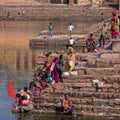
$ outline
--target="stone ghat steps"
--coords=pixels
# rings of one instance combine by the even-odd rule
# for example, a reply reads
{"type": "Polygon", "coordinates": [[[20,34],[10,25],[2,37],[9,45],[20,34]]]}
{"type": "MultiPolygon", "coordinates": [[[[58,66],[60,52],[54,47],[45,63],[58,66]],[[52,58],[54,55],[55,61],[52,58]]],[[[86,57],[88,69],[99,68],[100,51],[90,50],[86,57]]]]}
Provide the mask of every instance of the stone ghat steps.
{"type": "MultiPolygon", "coordinates": [[[[74,79],[72,80],[76,79],[74,80],[83,79],[94,79],[96,77],[93,75],[86,75],[82,74],[84,75],[72,75],[64,76],[64,77],[65,80],[74,79]]],[[[101,75],[98,75],[99,78],[101,78],[101,75]]]]}
{"type": "Polygon", "coordinates": [[[92,83],[92,79],[64,79],[64,83],[92,83]]]}
{"type": "MultiPolygon", "coordinates": [[[[77,83],[77,81],[74,85],[74,82],[69,81],[71,82],[67,81],[69,82],[64,82],[64,84],[63,88],[67,90],[70,90],[82,92],[86,91],[89,92],[95,92],[96,91],[95,86],[94,87],[92,82],[89,82],[85,81],[84,83],[84,81],[80,83],[81,82],[77,83]]],[[[103,82],[103,86],[101,87],[100,87],[99,91],[108,92],[113,92],[113,91],[117,93],[120,92],[119,90],[120,88],[120,84],[119,86],[120,83],[115,83],[107,84],[102,81],[102,80],[99,82],[103,82]]]]}
{"type": "Polygon", "coordinates": [[[115,78],[111,79],[104,79],[103,80],[102,75],[100,79],[96,78],[92,79],[78,79],[80,78],[76,79],[77,78],[73,79],[69,78],[71,79],[64,79],[64,83],[92,83],[93,81],[93,80],[97,79],[102,82],[108,84],[114,84],[115,83],[120,84],[120,77],[119,75],[118,79],[113,79],[115,78]]]}
{"type": "MultiPolygon", "coordinates": [[[[62,83],[56,84],[62,86],[64,89],[71,90],[85,91],[86,90],[90,92],[96,91],[95,90],[95,86],[93,86],[93,80],[97,80],[96,79],[103,83],[103,85],[102,85],[100,90],[106,92],[106,91],[111,92],[111,91],[118,92],[119,92],[120,86],[120,75],[109,77],[111,76],[104,76],[100,75],[96,77],[91,76],[91,78],[87,78],[76,76],[75,77],[73,80],[73,76],[71,76],[67,78],[64,79],[64,86],[62,83]]],[[[90,77],[89,75],[88,77],[90,77]]]]}
{"type": "MultiPolygon", "coordinates": [[[[104,104],[100,104],[96,105],[97,104],[92,105],[91,103],[91,105],[83,104],[81,106],[80,102],[78,105],[74,104],[73,105],[77,111],[78,109],[79,113],[82,108],[82,110],[87,108],[85,107],[88,107],[88,109],[91,108],[97,108],[102,109],[106,109],[106,108],[111,110],[111,111],[113,110],[117,110],[117,114],[118,112],[120,115],[120,110],[119,112],[120,108],[119,106],[115,107],[117,106],[113,107],[112,107],[108,105],[104,104]]],[[[37,110],[38,109],[40,108],[44,110],[44,108],[49,107],[53,109],[55,109],[55,107],[60,103],[47,103],[49,104],[43,103],[39,103],[37,104],[38,103],[34,104],[34,106],[37,110]]]]}
{"type": "MultiPolygon", "coordinates": [[[[86,98],[76,98],[72,97],[70,98],[72,102],[74,105],[74,106],[81,105],[89,105],[100,106],[104,106],[113,107],[120,108],[120,98],[112,99],[113,98],[105,99],[99,99],[94,97],[88,98],[90,99],[86,98]]],[[[43,104],[47,102],[48,103],[54,104],[58,104],[61,103],[64,97],[62,94],[60,97],[56,96],[53,97],[53,96],[48,97],[47,95],[42,98],[43,97],[36,97],[35,101],[35,105],[34,103],[35,107],[38,103],[43,103],[43,104]]]]}
{"type": "MultiPolygon", "coordinates": [[[[89,58],[89,55],[86,55],[86,58],[88,62],[88,67],[91,68],[109,68],[107,69],[112,68],[119,69],[120,67],[120,62],[119,58],[120,54],[118,53],[114,53],[116,52],[112,53],[104,53],[100,55],[101,54],[95,55],[91,55],[89,58]]],[[[85,57],[85,55],[80,56],[78,53],[77,58],[79,60],[85,57]]],[[[79,67],[75,67],[78,69],[80,68],[80,65],[77,66],[79,67]]]]}
{"type": "MultiPolygon", "coordinates": [[[[38,46],[38,47],[41,46],[42,47],[43,46],[44,47],[49,45],[49,46],[53,45],[60,46],[58,45],[62,46],[66,46],[64,45],[68,44],[69,37],[66,36],[68,35],[64,35],[63,38],[61,34],[61,36],[59,35],[55,35],[51,38],[47,38],[47,36],[46,34],[44,39],[44,35],[43,37],[41,36],[37,36],[36,38],[32,38],[29,42],[29,46],[33,47],[38,46]],[[59,41],[61,42],[58,42],[59,41]]],[[[77,34],[78,35],[74,35],[75,42],[75,46],[79,45],[77,44],[79,43],[83,45],[85,44],[85,41],[81,39],[86,35],[81,36],[77,34]]]]}
{"type": "Polygon", "coordinates": [[[102,113],[99,115],[106,115],[119,116],[120,112],[120,86],[119,82],[120,78],[120,75],[115,75],[111,76],[107,75],[106,76],[100,75],[96,76],[92,75],[84,75],[78,76],[66,76],[65,79],[69,81],[69,79],[74,81],[74,79],[84,81],[84,79],[89,80],[93,78],[102,78],[100,79],[107,81],[104,83],[109,83],[107,84],[106,84],[106,88],[103,88],[103,90],[98,90],[98,92],[95,92],[95,89],[90,82],[90,81],[84,83],[76,82],[74,84],[72,83],[57,83],[56,85],[62,86],[63,85],[63,87],[61,87],[61,91],[60,89],[56,89],[55,92],[46,91],[43,96],[36,96],[35,99],[35,103],[34,105],[35,109],[42,113],[47,112],[57,113],[56,112],[56,106],[63,100],[64,96],[64,94],[68,94],[73,103],[77,114],[83,114],[94,115],[97,113],[102,113]],[[72,89],[73,86],[77,87],[77,89],[72,89]],[[80,91],[80,87],[83,86],[82,91],[80,91]],[[116,81],[117,81],[117,83],[113,83],[116,81]],[[69,86],[67,89],[66,86],[69,86]]]}
{"type": "MultiPolygon", "coordinates": [[[[89,59],[91,60],[93,59],[94,61],[93,62],[95,61],[95,59],[99,59],[100,58],[100,53],[91,53],[90,55],[88,52],[87,54],[82,54],[82,53],[79,54],[79,53],[76,53],[76,59],[77,59],[77,61],[80,61],[81,64],[82,62],[85,63],[85,62],[88,62],[89,59]]],[[[78,64],[78,66],[80,65],[78,64]]],[[[79,62],[78,62],[79,63],[79,62]]],[[[76,67],[77,67],[77,66],[76,67]]]]}
{"type": "MultiPolygon", "coordinates": [[[[114,61],[120,58],[120,53],[116,51],[112,51],[108,50],[109,51],[101,51],[101,57],[102,59],[106,59],[107,58],[109,60],[114,61]]],[[[109,44],[112,44],[111,41],[109,44]]],[[[114,45],[114,42],[113,44],[114,45]]],[[[118,42],[118,44],[119,44],[119,43],[118,42]]]]}
{"type": "MultiPolygon", "coordinates": [[[[113,107],[103,106],[87,105],[74,105],[75,109],[77,114],[81,114],[82,112],[93,113],[93,114],[96,113],[103,113],[108,115],[109,113],[109,115],[114,114],[117,116],[120,114],[120,107],[118,108],[114,107],[113,109],[113,107]]],[[[38,109],[40,109],[38,110],[42,112],[40,113],[44,113],[45,110],[46,112],[49,111],[49,112],[52,111],[56,112],[57,111],[55,106],[57,106],[57,105],[53,103],[45,104],[41,104],[43,103],[35,105],[35,108],[38,109]]]]}
{"type": "Polygon", "coordinates": [[[112,67],[116,68],[120,68],[119,65],[120,67],[120,62],[119,58],[115,58],[111,59],[107,58],[109,59],[101,58],[97,58],[95,59],[88,59],[88,64],[89,68],[92,67],[97,67],[102,68],[100,67],[106,68],[104,67],[108,68],[112,67]]]}
{"type": "Polygon", "coordinates": [[[97,79],[101,81],[102,82],[106,83],[113,84],[115,83],[120,84],[120,75],[118,76],[111,76],[111,79],[110,76],[101,76],[103,75],[96,77],[92,78],[94,77],[88,78],[82,78],[82,79],[76,76],[74,79],[72,75],[71,78],[64,79],[64,83],[92,83],[93,81],[93,80],[97,79]],[[106,78],[105,79],[105,77],[106,77],[106,78]]]}
{"type": "MultiPolygon", "coordinates": [[[[99,99],[107,99],[105,100],[109,99],[107,100],[111,99],[114,100],[115,99],[119,99],[120,97],[119,91],[117,92],[113,92],[109,91],[111,92],[105,91],[106,92],[102,91],[104,92],[98,91],[100,92],[91,91],[93,92],[88,92],[86,88],[85,90],[81,92],[79,91],[72,91],[68,90],[60,91],[56,91],[53,93],[48,92],[50,93],[46,93],[47,96],[52,97],[58,97],[59,98],[61,96],[65,96],[63,95],[67,94],[71,97],[70,98],[76,99],[77,98],[81,99],[82,98],[86,99],[84,98],[90,99],[94,98],[99,99]]],[[[38,97],[39,99],[39,96],[38,97]]]]}
{"type": "Polygon", "coordinates": [[[120,68],[117,69],[112,67],[110,68],[88,68],[83,70],[81,69],[77,71],[78,73],[78,75],[84,74],[89,75],[119,75],[120,73],[120,68]]]}
{"type": "Polygon", "coordinates": [[[107,83],[115,83],[113,82],[117,83],[115,82],[119,83],[120,81],[120,74],[116,75],[110,75],[112,76],[108,75],[104,75],[104,76],[100,74],[96,76],[94,75],[73,75],[69,76],[71,75],[67,76],[64,76],[64,79],[70,81],[68,80],[72,80],[72,78],[74,83],[74,80],[79,80],[80,78],[81,82],[83,80],[90,80],[91,78],[91,80],[95,79],[99,79],[105,81],[107,83]]]}
{"type": "MultiPolygon", "coordinates": [[[[108,117],[112,118],[113,117],[117,119],[119,119],[120,115],[120,114],[111,113],[107,114],[109,113],[105,114],[107,113],[103,112],[105,113],[101,112],[96,112],[98,111],[94,112],[89,111],[89,112],[82,111],[80,112],[76,112],[77,115],[81,115],[82,116],[82,120],[84,116],[87,116],[88,117],[89,115],[89,120],[93,120],[95,116],[96,117],[98,118],[99,117],[108,117]],[[93,118],[90,118],[91,117],[93,118]]],[[[44,110],[47,110],[48,115],[49,114],[60,114],[64,115],[65,114],[61,112],[61,113],[56,111],[56,110],[51,109],[48,108],[44,110]]],[[[34,109],[33,108],[32,113],[33,113],[37,114],[35,113],[39,114],[43,114],[47,113],[45,112],[41,109],[42,110],[34,109]]],[[[96,110],[95,108],[94,111],[96,110]]],[[[85,120],[86,120],[86,118],[84,119],[85,120]]],[[[93,110],[93,109],[92,108],[92,110],[93,110]]]]}
{"type": "MultiPolygon", "coordinates": [[[[80,90],[82,88],[87,88],[89,91],[89,88],[93,88],[93,85],[91,83],[87,83],[83,82],[85,83],[64,83],[64,89],[73,90],[75,89],[80,90]]],[[[113,84],[104,84],[104,82],[102,87],[101,87],[103,92],[104,89],[107,89],[109,92],[109,89],[113,89],[114,90],[115,88],[116,91],[120,89],[120,85],[115,83],[113,84]]]]}
{"type": "MultiPolygon", "coordinates": [[[[95,116],[93,117],[97,116],[96,117],[100,116],[101,117],[102,116],[103,118],[103,116],[112,118],[113,117],[116,117],[116,119],[119,119],[120,115],[120,114],[110,113],[109,114],[107,113],[108,114],[101,112],[101,113],[96,111],[96,113],[94,112],[95,113],[87,112],[82,111],[82,113],[77,112],[78,115],[87,116],[95,116]],[[113,116],[111,117],[109,116],[113,116]]],[[[92,118],[91,120],[93,120],[92,118]]]]}

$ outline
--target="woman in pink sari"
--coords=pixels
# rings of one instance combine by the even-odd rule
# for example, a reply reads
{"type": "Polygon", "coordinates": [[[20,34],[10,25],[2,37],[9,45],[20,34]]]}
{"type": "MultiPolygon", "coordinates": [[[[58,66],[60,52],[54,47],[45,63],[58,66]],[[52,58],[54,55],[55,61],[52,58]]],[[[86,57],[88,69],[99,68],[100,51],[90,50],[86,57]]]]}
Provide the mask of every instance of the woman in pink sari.
{"type": "Polygon", "coordinates": [[[53,81],[54,80],[56,81],[54,82],[59,82],[59,75],[57,65],[58,67],[58,57],[55,57],[52,62],[52,64],[50,70],[51,76],[53,81]]]}

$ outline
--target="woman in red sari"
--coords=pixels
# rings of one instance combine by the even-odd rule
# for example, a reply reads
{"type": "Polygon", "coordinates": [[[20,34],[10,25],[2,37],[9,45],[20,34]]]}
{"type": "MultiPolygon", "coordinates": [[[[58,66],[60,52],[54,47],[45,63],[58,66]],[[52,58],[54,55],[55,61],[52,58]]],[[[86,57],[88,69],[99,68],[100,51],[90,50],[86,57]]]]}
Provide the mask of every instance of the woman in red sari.
{"type": "Polygon", "coordinates": [[[113,11],[112,13],[111,26],[111,34],[112,38],[117,38],[119,33],[119,21],[118,16],[116,11],[113,11]]]}

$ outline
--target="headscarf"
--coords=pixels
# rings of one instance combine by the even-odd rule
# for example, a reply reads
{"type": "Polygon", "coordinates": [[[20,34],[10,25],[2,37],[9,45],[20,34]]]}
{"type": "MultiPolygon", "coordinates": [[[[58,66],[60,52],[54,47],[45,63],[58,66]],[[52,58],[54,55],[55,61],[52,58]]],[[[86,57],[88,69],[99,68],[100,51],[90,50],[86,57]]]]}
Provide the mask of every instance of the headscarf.
{"type": "Polygon", "coordinates": [[[112,13],[113,16],[116,16],[117,14],[118,13],[114,10],[112,13]]]}

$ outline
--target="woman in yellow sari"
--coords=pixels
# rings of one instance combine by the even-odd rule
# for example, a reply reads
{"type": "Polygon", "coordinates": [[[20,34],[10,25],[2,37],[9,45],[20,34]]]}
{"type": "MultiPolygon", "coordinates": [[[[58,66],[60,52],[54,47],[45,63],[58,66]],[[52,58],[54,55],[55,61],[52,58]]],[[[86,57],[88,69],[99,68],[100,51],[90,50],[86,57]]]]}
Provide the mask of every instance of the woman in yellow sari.
{"type": "Polygon", "coordinates": [[[69,71],[73,71],[75,67],[75,52],[73,48],[71,46],[67,45],[66,44],[67,50],[67,55],[68,53],[67,59],[65,63],[65,70],[69,71]]]}
{"type": "Polygon", "coordinates": [[[75,53],[73,52],[72,51],[69,55],[68,64],[69,62],[69,71],[73,71],[75,68],[75,53]]]}

